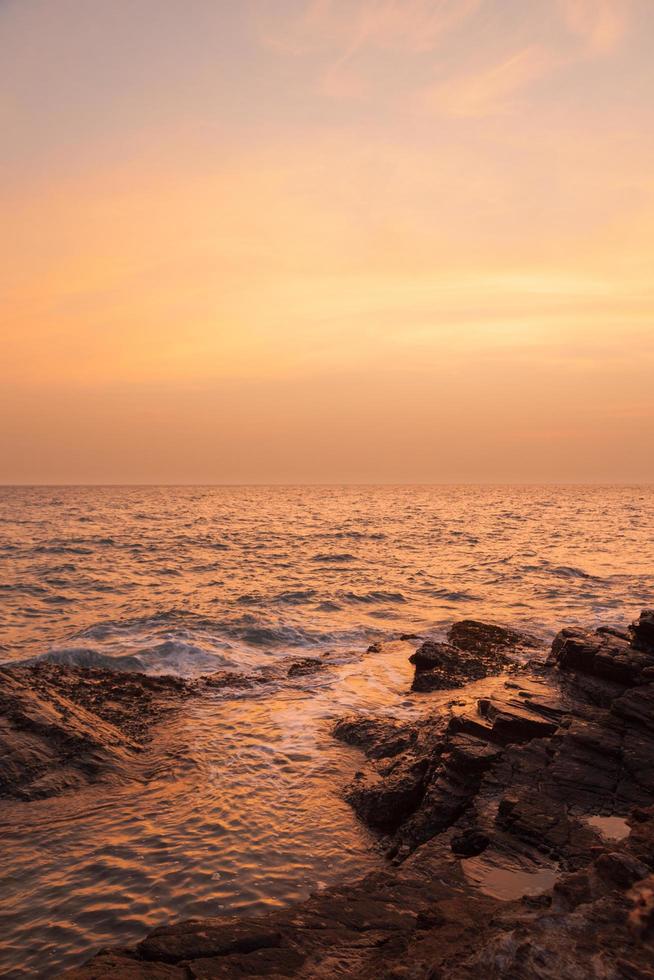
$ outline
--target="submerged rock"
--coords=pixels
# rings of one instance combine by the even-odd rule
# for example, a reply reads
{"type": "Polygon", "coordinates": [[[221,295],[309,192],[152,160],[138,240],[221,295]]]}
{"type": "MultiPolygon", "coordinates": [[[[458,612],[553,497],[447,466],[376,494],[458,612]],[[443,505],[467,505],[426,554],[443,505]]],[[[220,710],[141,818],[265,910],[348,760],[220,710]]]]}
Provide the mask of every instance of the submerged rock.
{"type": "Polygon", "coordinates": [[[190,690],[184,682],[174,677],[156,677],[105,670],[40,663],[26,666],[0,668],[0,796],[29,800],[46,797],[111,776],[128,776],[133,758],[142,750],[154,724],[180,703],[190,690]]]}

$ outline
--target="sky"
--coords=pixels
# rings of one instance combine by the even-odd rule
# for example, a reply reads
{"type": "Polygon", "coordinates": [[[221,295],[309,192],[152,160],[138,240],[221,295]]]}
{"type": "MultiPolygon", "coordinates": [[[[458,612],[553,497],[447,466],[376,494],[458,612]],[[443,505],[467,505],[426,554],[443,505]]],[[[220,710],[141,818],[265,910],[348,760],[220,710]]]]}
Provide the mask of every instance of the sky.
{"type": "Polygon", "coordinates": [[[654,14],[650,0],[239,0],[0,0],[0,483],[269,483],[654,482],[654,14]]]}

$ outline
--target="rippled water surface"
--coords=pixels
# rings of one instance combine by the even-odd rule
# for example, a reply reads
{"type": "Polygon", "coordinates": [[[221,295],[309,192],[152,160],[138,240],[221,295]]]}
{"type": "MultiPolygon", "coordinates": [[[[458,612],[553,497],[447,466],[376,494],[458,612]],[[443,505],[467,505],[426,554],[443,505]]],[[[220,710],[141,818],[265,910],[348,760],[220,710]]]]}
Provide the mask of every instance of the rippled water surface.
{"type": "Polygon", "coordinates": [[[350,710],[385,711],[404,718],[424,709],[424,699],[408,697],[410,645],[398,642],[364,657],[369,642],[408,631],[437,631],[453,620],[471,616],[525,625],[546,637],[565,623],[626,623],[654,599],[654,490],[650,488],[515,487],[235,488],[0,488],[0,660],[43,658],[90,665],[111,661],[123,669],[194,676],[225,666],[251,671],[282,656],[329,652],[331,667],[317,675],[234,695],[192,701],[160,729],[130,784],[107,784],[46,802],[0,804],[0,934],[0,976],[49,977],[107,942],[133,942],[158,923],[173,918],[282,905],[340,878],[377,867],[381,860],[370,838],[341,800],[338,792],[359,763],[357,753],[334,742],[329,733],[334,718],[350,710]]]}
{"type": "Polygon", "coordinates": [[[488,615],[548,631],[570,621],[623,620],[653,597],[654,488],[501,487],[255,488],[0,488],[1,642],[4,659],[18,659],[52,650],[138,657],[146,669],[201,672],[221,664],[257,663],[267,653],[360,644],[371,636],[409,627],[425,627],[469,615],[488,615]]]}

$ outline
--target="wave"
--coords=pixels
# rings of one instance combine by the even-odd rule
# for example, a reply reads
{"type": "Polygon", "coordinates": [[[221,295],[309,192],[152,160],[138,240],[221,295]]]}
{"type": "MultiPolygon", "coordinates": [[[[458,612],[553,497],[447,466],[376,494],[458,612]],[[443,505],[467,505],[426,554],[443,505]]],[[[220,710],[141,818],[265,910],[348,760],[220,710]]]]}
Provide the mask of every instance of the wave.
{"type": "Polygon", "coordinates": [[[351,603],[371,604],[384,603],[391,603],[402,604],[408,601],[402,593],[398,592],[388,592],[379,590],[360,594],[352,592],[339,593],[339,598],[351,603]]]}
{"type": "Polygon", "coordinates": [[[72,648],[55,649],[25,660],[14,662],[20,664],[26,664],[47,663],[88,668],[101,668],[129,672],[144,672],[144,665],[137,656],[131,655],[113,656],[91,648],[72,648]]]}
{"type": "Polygon", "coordinates": [[[313,562],[336,563],[347,562],[356,560],[354,555],[347,553],[318,553],[311,559],[313,562]]]}

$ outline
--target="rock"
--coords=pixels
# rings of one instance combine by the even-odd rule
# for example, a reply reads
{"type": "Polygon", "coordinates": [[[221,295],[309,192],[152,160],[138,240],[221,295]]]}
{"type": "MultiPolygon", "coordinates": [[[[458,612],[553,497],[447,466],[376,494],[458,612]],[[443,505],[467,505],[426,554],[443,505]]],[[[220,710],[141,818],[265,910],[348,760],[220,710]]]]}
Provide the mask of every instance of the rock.
{"type": "Polygon", "coordinates": [[[623,890],[630,888],[635,883],[648,875],[648,868],[633,855],[620,852],[604,852],[595,862],[595,869],[599,875],[609,883],[623,890]]]}
{"type": "Polygon", "coordinates": [[[151,728],[188,695],[190,689],[177,678],[157,678],[93,668],[80,668],[45,663],[0,668],[0,755],[4,758],[0,774],[0,795],[29,800],[51,796],[108,777],[129,778],[133,761],[149,738],[151,728]]]}
{"type": "Polygon", "coordinates": [[[84,966],[66,971],[62,976],[69,980],[123,980],[186,980],[189,972],[183,967],[179,967],[159,962],[144,962],[135,958],[134,954],[115,952],[108,950],[100,953],[84,966]]]}
{"type": "Polygon", "coordinates": [[[213,673],[202,678],[202,682],[207,688],[220,690],[227,688],[247,689],[253,686],[252,681],[244,675],[236,671],[230,670],[221,670],[213,673]]]}
{"type": "Polygon", "coordinates": [[[425,781],[429,765],[427,759],[410,757],[384,770],[371,767],[364,772],[358,773],[343,795],[362,820],[371,827],[386,832],[392,832],[416,809],[424,793],[425,781]]]}
{"type": "Polygon", "coordinates": [[[417,672],[432,670],[437,667],[455,669],[462,651],[449,644],[432,641],[425,641],[409,658],[409,662],[415,666],[417,672]]]}
{"type": "Polygon", "coordinates": [[[404,725],[390,719],[380,719],[357,715],[351,715],[339,720],[335,725],[332,734],[339,740],[362,749],[368,758],[375,759],[390,758],[407,749],[417,741],[417,731],[414,726],[404,725]]]}
{"type": "Polygon", "coordinates": [[[132,950],[106,951],[74,973],[74,980],[169,978],[296,977],[300,980],[387,980],[404,977],[408,980],[528,980],[651,980],[654,957],[654,769],[653,689],[645,612],[632,639],[613,631],[565,630],[556,638],[548,664],[535,663],[515,671],[505,681],[493,676],[510,647],[477,627],[460,633],[461,642],[477,649],[453,649],[454,642],[416,651],[416,679],[433,677],[434,687],[463,685],[474,660],[486,671],[469,692],[463,687],[449,705],[410,723],[353,715],[336,722],[335,736],[362,749],[369,758],[344,794],[363,821],[384,832],[394,863],[376,874],[331,888],[296,905],[258,918],[234,916],[181,923],[156,931],[132,950]],[[625,816],[629,815],[630,836],[617,841],[603,838],[592,816],[625,816]],[[502,900],[484,891],[495,875],[516,890],[502,900]],[[489,880],[470,875],[466,860],[481,855],[489,880]],[[558,877],[553,888],[540,892],[543,868],[550,883],[555,861],[558,877]]]}
{"type": "Polygon", "coordinates": [[[559,669],[566,672],[581,672],[619,685],[630,686],[643,682],[643,670],[654,666],[654,654],[632,646],[625,640],[611,634],[590,632],[578,629],[565,629],[560,632],[553,642],[550,661],[558,665],[559,669]]]}
{"type": "Polygon", "coordinates": [[[493,624],[485,623],[474,620],[465,620],[453,624],[448,633],[449,642],[460,649],[482,655],[491,655],[499,651],[527,649],[532,650],[539,649],[543,643],[536,637],[529,633],[493,624]]]}
{"type": "Polygon", "coordinates": [[[499,673],[506,668],[509,662],[502,652],[497,651],[482,655],[477,652],[472,653],[449,644],[432,641],[425,641],[408,660],[417,668],[411,690],[423,692],[458,687],[469,681],[482,679],[491,674],[499,673]]]}
{"type": "Polygon", "coordinates": [[[533,738],[542,738],[552,735],[557,731],[558,725],[556,721],[543,718],[529,709],[512,705],[506,702],[498,702],[491,699],[480,699],[479,704],[479,714],[491,723],[491,736],[493,740],[502,744],[509,744],[517,742],[526,742],[533,738]]]}
{"type": "Polygon", "coordinates": [[[224,956],[234,953],[250,953],[263,948],[280,947],[282,936],[277,929],[268,927],[255,919],[225,917],[189,921],[157,929],[136,946],[138,954],[145,960],[174,964],[199,958],[224,956]]]}
{"type": "Polygon", "coordinates": [[[488,847],[490,840],[487,835],[477,828],[471,828],[453,836],[451,842],[451,848],[454,854],[458,857],[465,858],[477,856],[483,852],[488,847]]]}
{"type": "Polygon", "coordinates": [[[642,727],[654,733],[654,683],[629,689],[611,702],[611,712],[628,725],[642,727]]]}
{"type": "Polygon", "coordinates": [[[649,609],[641,612],[639,619],[634,622],[629,629],[629,634],[632,644],[635,649],[646,651],[654,654],[654,609],[649,609]]]}
{"type": "Polygon", "coordinates": [[[324,669],[325,665],[322,661],[317,658],[304,658],[293,663],[288,669],[287,676],[290,678],[309,675],[324,669]]]}

